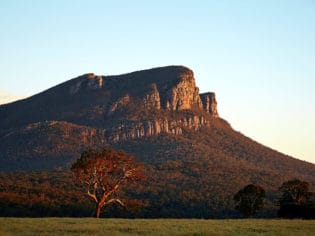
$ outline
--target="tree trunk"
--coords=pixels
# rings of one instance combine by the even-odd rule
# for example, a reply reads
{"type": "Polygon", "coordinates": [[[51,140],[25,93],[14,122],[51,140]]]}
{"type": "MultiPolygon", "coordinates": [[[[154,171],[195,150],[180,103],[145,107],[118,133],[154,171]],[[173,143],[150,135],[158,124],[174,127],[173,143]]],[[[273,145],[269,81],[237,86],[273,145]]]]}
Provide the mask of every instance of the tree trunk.
{"type": "Polygon", "coordinates": [[[102,208],[100,203],[97,203],[96,206],[96,210],[95,217],[98,218],[100,217],[101,209],[102,208]]]}

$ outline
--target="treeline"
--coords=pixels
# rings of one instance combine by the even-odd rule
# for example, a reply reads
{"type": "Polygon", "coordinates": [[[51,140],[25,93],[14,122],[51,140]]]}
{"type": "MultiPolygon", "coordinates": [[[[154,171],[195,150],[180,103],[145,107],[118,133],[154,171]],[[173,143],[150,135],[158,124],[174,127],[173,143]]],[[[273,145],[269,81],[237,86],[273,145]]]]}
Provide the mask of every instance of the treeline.
{"type": "MultiPolygon", "coordinates": [[[[309,191],[309,185],[307,182],[296,179],[292,179],[283,183],[279,188],[279,192],[281,192],[281,195],[277,202],[278,207],[279,205],[278,215],[279,217],[288,218],[299,218],[310,219],[315,218],[315,194],[309,191]]],[[[251,217],[255,215],[264,208],[265,191],[262,187],[258,185],[251,184],[246,186],[242,189],[237,192],[234,196],[234,200],[236,204],[235,208],[246,217],[251,217]]]]}
{"type": "MultiPolygon", "coordinates": [[[[237,218],[242,216],[239,210],[234,208],[236,204],[234,197],[237,191],[228,189],[229,185],[216,186],[200,177],[201,173],[193,172],[188,177],[179,172],[175,161],[159,167],[147,166],[146,171],[148,178],[146,182],[121,190],[120,194],[127,204],[125,208],[115,205],[106,206],[101,217],[125,217],[130,218],[139,217],[152,218],[161,217],[184,218],[237,218]]],[[[89,200],[82,188],[74,183],[72,173],[63,171],[58,171],[42,172],[22,172],[0,173],[0,216],[40,217],[49,216],[92,217],[95,210],[93,202],[89,200]]],[[[310,192],[303,204],[298,205],[289,200],[281,191],[274,191],[267,188],[264,200],[264,207],[256,213],[254,217],[276,217],[279,213],[280,217],[314,218],[314,195],[310,192]]]]}
{"type": "Polygon", "coordinates": [[[279,200],[279,204],[280,208],[277,214],[281,217],[290,218],[304,218],[315,219],[315,192],[310,192],[309,187],[309,183],[297,179],[293,179],[283,183],[279,189],[282,194],[279,200]]]}
{"type": "Polygon", "coordinates": [[[31,217],[54,216],[88,216],[91,206],[90,202],[86,201],[85,197],[82,193],[79,188],[74,185],[72,179],[71,174],[66,172],[13,172],[9,173],[0,173],[0,216],[26,216],[31,217]]]}

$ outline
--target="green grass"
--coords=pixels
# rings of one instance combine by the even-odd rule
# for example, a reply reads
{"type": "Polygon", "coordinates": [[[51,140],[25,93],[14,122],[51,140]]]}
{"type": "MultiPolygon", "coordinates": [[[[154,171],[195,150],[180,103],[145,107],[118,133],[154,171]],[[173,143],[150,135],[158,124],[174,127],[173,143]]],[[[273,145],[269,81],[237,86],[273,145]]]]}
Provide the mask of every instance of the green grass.
{"type": "Polygon", "coordinates": [[[209,220],[187,219],[119,219],[104,219],[82,218],[0,218],[0,236],[17,236],[21,235],[25,236],[36,235],[46,236],[53,235],[61,236],[68,235],[114,235],[193,235],[197,236],[208,235],[280,235],[286,236],[301,235],[315,235],[315,221],[309,220],[262,220],[258,219],[238,220],[209,220]]]}

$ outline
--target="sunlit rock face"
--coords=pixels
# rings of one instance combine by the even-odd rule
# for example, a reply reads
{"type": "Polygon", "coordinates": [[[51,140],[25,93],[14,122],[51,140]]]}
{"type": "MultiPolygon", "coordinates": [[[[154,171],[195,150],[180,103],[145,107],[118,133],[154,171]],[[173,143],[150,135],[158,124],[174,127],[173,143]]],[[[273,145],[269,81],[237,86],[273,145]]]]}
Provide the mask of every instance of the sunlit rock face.
{"type": "Polygon", "coordinates": [[[69,89],[70,95],[74,97],[84,94],[94,95],[99,94],[97,98],[90,104],[95,107],[91,115],[92,119],[97,119],[106,130],[106,139],[110,142],[119,142],[127,140],[163,134],[181,135],[184,129],[198,130],[203,127],[210,127],[212,118],[218,118],[217,103],[214,93],[210,93],[199,94],[199,89],[196,85],[193,71],[186,67],[182,66],[170,66],[166,67],[156,68],[115,76],[98,76],[92,73],[83,75],[75,79],[70,85],[69,89]],[[93,105],[98,102],[98,106],[93,105]],[[115,120],[120,120],[120,122],[115,122],[115,120]]]}
{"type": "Polygon", "coordinates": [[[199,88],[196,86],[193,71],[183,66],[169,66],[171,67],[156,68],[118,76],[97,76],[93,74],[88,74],[84,75],[73,85],[75,89],[70,88],[71,91],[81,92],[92,90],[101,90],[110,94],[107,104],[104,111],[101,115],[107,120],[115,119],[122,120],[118,123],[113,121],[111,126],[106,126],[106,138],[108,142],[117,142],[163,134],[182,135],[184,129],[198,130],[211,125],[211,118],[218,118],[217,105],[214,93],[199,94],[199,88]],[[183,111],[191,111],[190,115],[183,111]],[[154,112],[157,116],[152,115],[154,112]]]}
{"type": "Polygon", "coordinates": [[[163,109],[171,111],[176,111],[194,109],[204,109],[211,113],[215,114],[216,102],[214,93],[210,93],[199,95],[199,88],[196,86],[193,71],[183,66],[170,66],[168,67],[156,68],[148,70],[140,71],[118,76],[97,76],[91,73],[78,77],[75,82],[71,84],[69,91],[71,95],[89,90],[106,90],[117,95],[111,97],[112,106],[110,109],[109,113],[111,113],[122,105],[125,105],[133,100],[141,99],[141,105],[148,109],[163,109]],[[204,101],[201,100],[202,97],[204,101]]]}
{"type": "MultiPolygon", "coordinates": [[[[141,84],[142,94],[144,106],[149,109],[151,108],[156,109],[163,109],[171,111],[175,111],[195,109],[204,109],[205,107],[202,102],[199,93],[199,88],[196,86],[193,71],[185,67],[179,66],[160,68],[144,71],[136,72],[135,79],[135,84],[141,84]],[[155,77],[160,73],[162,77],[155,77]],[[154,74],[155,70],[157,74],[154,74]]],[[[208,93],[207,97],[208,101],[207,102],[213,109],[216,107],[215,94],[213,93],[208,93]],[[210,103],[215,103],[215,107],[210,103]]],[[[130,94],[133,89],[131,88],[128,94],[130,94]]],[[[135,90],[139,90],[139,88],[135,88],[135,90]]]]}
{"type": "Polygon", "coordinates": [[[200,94],[201,99],[203,104],[203,109],[207,111],[209,113],[214,117],[218,117],[217,104],[215,93],[203,93],[205,94],[200,94]]]}
{"type": "Polygon", "coordinates": [[[145,94],[143,100],[143,104],[145,108],[150,109],[154,109],[159,110],[161,107],[160,94],[157,88],[157,86],[156,84],[152,84],[151,83],[150,88],[145,94]]]}
{"type": "Polygon", "coordinates": [[[145,137],[150,137],[156,135],[163,134],[182,135],[183,129],[187,129],[191,130],[196,131],[204,127],[210,127],[211,122],[202,116],[188,116],[177,120],[159,119],[148,120],[144,121],[140,121],[129,124],[123,124],[115,126],[108,130],[106,137],[109,143],[113,142],[113,143],[117,142],[126,141],[132,139],[140,138],[145,137]]]}
{"type": "Polygon", "coordinates": [[[199,94],[199,89],[196,85],[193,71],[183,66],[167,66],[113,76],[101,76],[90,73],[85,74],[58,85],[24,100],[15,103],[0,106],[0,135],[3,139],[3,146],[6,142],[19,144],[27,141],[27,145],[3,150],[6,157],[26,155],[33,156],[47,154],[53,156],[63,153],[74,154],[77,147],[81,148],[91,146],[114,145],[132,140],[137,141],[151,137],[159,137],[163,135],[181,136],[190,131],[194,132],[211,127],[214,120],[218,118],[217,105],[214,93],[199,94]]]}
{"type": "Polygon", "coordinates": [[[184,72],[178,75],[179,79],[170,89],[166,91],[166,96],[165,98],[166,102],[166,106],[165,108],[172,111],[176,111],[181,110],[190,109],[193,107],[202,108],[202,105],[201,100],[199,94],[199,90],[197,86],[196,88],[194,76],[192,71],[188,69],[187,68],[184,72]]]}

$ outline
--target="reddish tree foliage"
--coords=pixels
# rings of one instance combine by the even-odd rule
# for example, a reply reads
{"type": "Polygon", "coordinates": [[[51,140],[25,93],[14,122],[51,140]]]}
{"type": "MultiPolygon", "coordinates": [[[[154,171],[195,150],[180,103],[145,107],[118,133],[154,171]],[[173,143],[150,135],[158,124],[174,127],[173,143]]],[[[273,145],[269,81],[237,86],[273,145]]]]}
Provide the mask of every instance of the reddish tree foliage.
{"type": "Polygon", "coordinates": [[[92,150],[84,151],[79,159],[72,165],[71,170],[77,180],[86,186],[86,192],[89,197],[92,198],[96,205],[96,210],[95,217],[99,218],[101,211],[103,207],[112,203],[117,203],[124,206],[122,200],[118,198],[120,188],[127,183],[134,183],[143,180],[144,176],[143,171],[143,165],[136,163],[135,156],[129,155],[122,151],[116,151],[110,148],[99,150],[92,150]]]}

